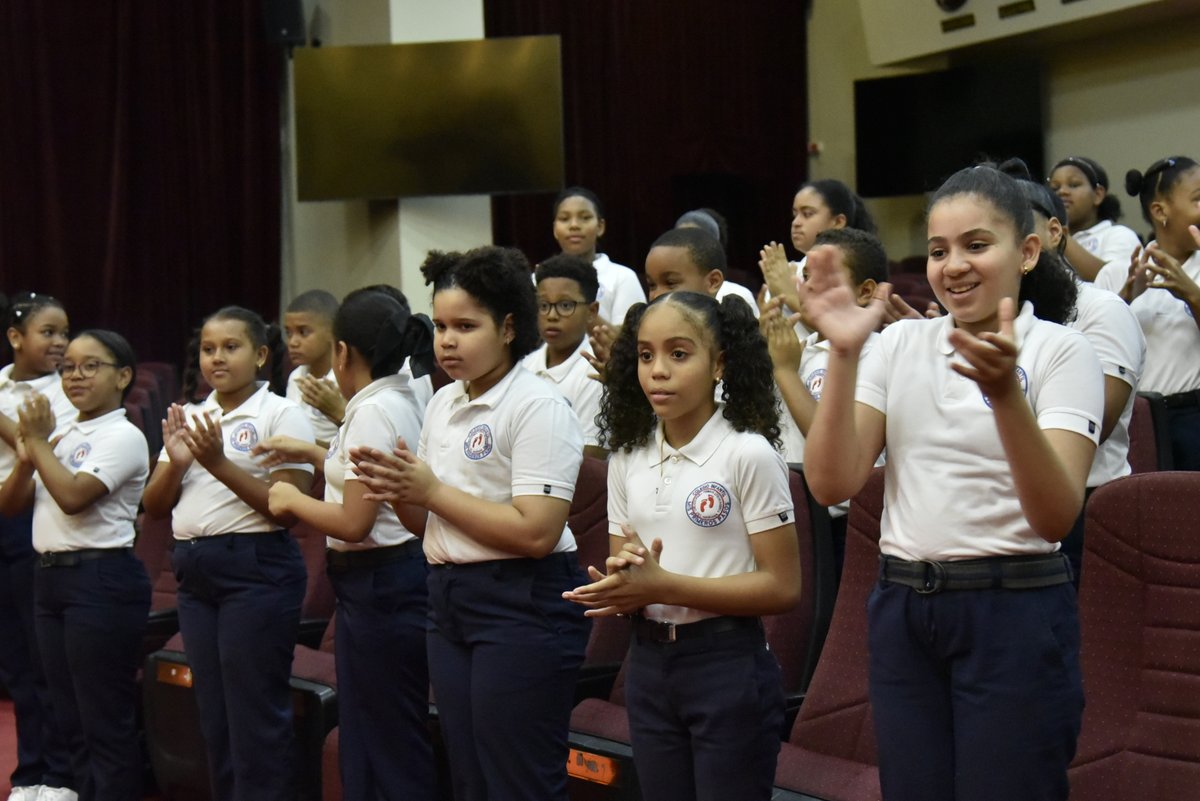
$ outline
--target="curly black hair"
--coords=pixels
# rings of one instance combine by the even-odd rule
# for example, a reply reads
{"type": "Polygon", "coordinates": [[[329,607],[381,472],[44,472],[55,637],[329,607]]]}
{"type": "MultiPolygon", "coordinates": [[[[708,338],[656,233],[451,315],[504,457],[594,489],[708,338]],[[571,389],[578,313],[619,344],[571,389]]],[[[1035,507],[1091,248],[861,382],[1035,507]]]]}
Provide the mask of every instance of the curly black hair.
{"type": "Polygon", "coordinates": [[[540,340],[537,322],[537,302],[529,262],[522,252],[512,248],[486,246],[473,249],[465,253],[431,251],[420,268],[427,284],[432,285],[434,295],[446,289],[461,288],[487,310],[498,327],[503,327],[505,318],[511,314],[514,338],[510,345],[512,359],[514,364],[536,349],[540,340]]]}
{"type": "Polygon", "coordinates": [[[658,306],[668,304],[678,307],[682,314],[711,337],[717,350],[725,355],[722,382],[723,415],[737,431],[751,431],[761,434],[776,448],[780,447],[780,409],[772,378],[772,365],[765,340],[748,305],[732,295],[720,302],[702,293],[676,291],[660,296],[649,304],[635,303],[627,314],[605,370],[605,382],[598,419],[606,449],[629,451],[646,444],[658,421],[639,382],[637,337],[640,324],[646,313],[658,306]]]}
{"type": "MultiPolygon", "coordinates": [[[[929,204],[930,211],[941,201],[960,195],[974,195],[989,203],[1013,224],[1019,241],[1035,232],[1032,208],[1017,179],[989,164],[982,164],[955,172],[935,193],[929,204]]],[[[1043,248],[1035,267],[1021,277],[1018,301],[1018,306],[1029,300],[1033,305],[1034,313],[1039,319],[1064,325],[1074,317],[1078,291],[1074,271],[1048,248],[1043,248]]]]}

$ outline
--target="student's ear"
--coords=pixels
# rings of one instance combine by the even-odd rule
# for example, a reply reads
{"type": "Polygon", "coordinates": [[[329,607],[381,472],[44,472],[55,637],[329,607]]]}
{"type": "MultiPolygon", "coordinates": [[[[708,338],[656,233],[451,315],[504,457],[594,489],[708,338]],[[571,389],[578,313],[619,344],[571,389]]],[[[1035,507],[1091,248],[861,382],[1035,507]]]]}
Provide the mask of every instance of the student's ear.
{"type": "Polygon", "coordinates": [[[594,301],[586,306],[586,310],[588,317],[588,323],[589,331],[592,324],[596,321],[599,316],[599,301],[594,301]]]}
{"type": "Polygon", "coordinates": [[[1047,224],[1050,241],[1043,244],[1054,252],[1058,252],[1059,247],[1067,233],[1066,229],[1061,222],[1055,217],[1051,217],[1047,224]]]}
{"type": "Polygon", "coordinates": [[[507,314],[502,322],[501,328],[503,340],[505,345],[511,345],[515,337],[515,328],[513,314],[507,314]]]}
{"type": "Polygon", "coordinates": [[[1108,193],[1107,188],[1101,185],[1097,185],[1093,187],[1094,197],[1093,207],[1099,207],[1108,193]]]}
{"type": "Polygon", "coordinates": [[[841,229],[846,227],[848,222],[847,218],[845,214],[838,214],[833,219],[830,228],[835,229],[841,229]]]}
{"type": "Polygon", "coordinates": [[[21,338],[20,331],[15,326],[7,328],[6,335],[11,349],[15,351],[19,349],[21,338]]]}
{"type": "Polygon", "coordinates": [[[348,368],[350,359],[350,349],[347,343],[339,340],[333,344],[334,363],[340,371],[344,371],[348,368]]]}
{"type": "Polygon", "coordinates": [[[1042,248],[1042,244],[1040,239],[1037,234],[1029,234],[1021,241],[1022,265],[1021,274],[1026,274],[1032,271],[1036,265],[1040,256],[1042,248]]]}
{"type": "Polygon", "coordinates": [[[1153,200],[1150,205],[1150,210],[1151,218],[1157,223],[1163,227],[1167,227],[1168,219],[1168,215],[1166,205],[1162,200],[1153,200]]]}
{"type": "Polygon", "coordinates": [[[117,389],[123,392],[126,387],[131,383],[133,376],[133,372],[132,367],[126,366],[119,368],[117,375],[117,389]]]}
{"type": "Polygon", "coordinates": [[[270,354],[270,349],[265,345],[258,347],[256,354],[256,365],[257,369],[261,369],[266,364],[270,354]]]}
{"type": "Polygon", "coordinates": [[[711,296],[715,296],[725,279],[723,273],[718,269],[713,268],[703,278],[707,293],[711,296]]]}
{"type": "Polygon", "coordinates": [[[877,286],[877,282],[873,279],[867,279],[857,285],[856,292],[856,304],[861,307],[869,306],[874,296],[877,286]]]}
{"type": "Polygon", "coordinates": [[[714,362],[713,371],[713,376],[714,382],[719,382],[723,379],[723,375],[725,364],[725,355],[724,351],[718,352],[718,354],[714,362]]]}
{"type": "Polygon", "coordinates": [[[597,232],[597,239],[598,239],[604,236],[606,229],[606,222],[604,218],[600,218],[598,221],[597,232]]]}

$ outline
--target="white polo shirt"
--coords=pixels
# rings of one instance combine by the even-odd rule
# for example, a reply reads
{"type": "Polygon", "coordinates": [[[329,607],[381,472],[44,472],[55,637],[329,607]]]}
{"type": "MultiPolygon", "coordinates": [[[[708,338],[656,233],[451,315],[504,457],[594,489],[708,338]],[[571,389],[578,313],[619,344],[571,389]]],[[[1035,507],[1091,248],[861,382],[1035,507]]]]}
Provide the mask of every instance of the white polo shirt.
{"type": "MultiPolygon", "coordinates": [[[[62,430],[64,424],[74,419],[78,412],[63,391],[61,378],[55,373],[24,381],[16,381],[11,378],[14,365],[10,364],[0,370],[0,412],[11,418],[14,422],[18,422],[18,409],[32,393],[40,393],[48,398],[56,423],[56,433],[62,430]]],[[[0,476],[6,477],[11,474],[16,464],[16,454],[12,447],[0,439],[0,476]]]]}
{"type": "Polygon", "coordinates": [[[1073,238],[1089,253],[1105,262],[1123,261],[1127,268],[1132,251],[1141,245],[1141,240],[1133,230],[1123,225],[1115,224],[1111,221],[1102,220],[1092,227],[1072,234],[1073,238]]]}
{"type": "Polygon", "coordinates": [[[602,253],[597,253],[592,263],[596,270],[599,286],[597,297],[600,316],[609,323],[618,326],[622,324],[629,308],[636,303],[646,301],[646,297],[641,281],[633,270],[628,267],[611,261],[608,256],[602,253]]]}
{"type": "Polygon", "coordinates": [[[590,353],[588,341],[585,337],[572,355],[554,368],[546,365],[548,345],[544,344],[522,360],[523,367],[549,382],[559,390],[579,418],[585,446],[599,446],[600,429],[596,421],[603,388],[600,382],[590,378],[594,370],[583,354],[590,353]]]}
{"type": "MultiPolygon", "coordinates": [[[[325,502],[343,504],[346,481],[357,480],[349,456],[350,447],[370,446],[389,453],[394,449],[398,438],[403,437],[411,449],[419,442],[424,409],[412,387],[410,376],[400,374],[377,379],[357,393],[347,403],[344,422],[331,443],[325,461],[325,502]]],[[[397,545],[416,538],[402,525],[390,503],[379,503],[375,525],[367,538],[360,543],[351,543],[327,536],[327,544],[330,549],[342,551],[358,550],[397,545]]]]}
{"type": "MultiPolygon", "coordinates": [[[[829,341],[822,338],[819,333],[813,332],[804,339],[805,346],[801,358],[799,374],[804,385],[815,401],[819,402],[822,395],[824,377],[827,373],[830,351],[829,341]]],[[[782,407],[781,426],[783,445],[783,456],[788,463],[803,463],[805,439],[788,410],[785,403],[782,407]]],[[[877,333],[872,332],[864,344],[860,356],[860,360],[875,347],[879,337],[877,333]]]]}
{"type": "Polygon", "coordinates": [[[71,420],[60,426],[61,438],[53,449],[55,457],[75,475],[82,473],[93,476],[104,484],[109,491],[86,509],[74,515],[65,514],[45,487],[40,474],[35,474],[35,502],[33,520],[33,546],[39,553],[77,550],[85,548],[115,548],[132,547],[135,536],[134,522],[148,475],[147,442],[142,432],[127,419],[124,408],[119,408],[98,418],[87,421],[71,420]]]}
{"type": "MultiPolygon", "coordinates": [[[[314,468],[308,464],[283,464],[267,470],[249,452],[255,445],[271,436],[285,435],[309,442],[315,442],[309,418],[299,405],[271,392],[266,382],[259,382],[258,390],[238,407],[224,415],[213,391],[202,404],[186,404],[183,409],[190,426],[193,415],[202,419],[205,411],[211,419],[221,423],[225,456],[237,466],[259,480],[268,481],[272,472],[298,469],[312,474],[314,468]]],[[[276,531],[279,526],[254,510],[198,463],[193,462],[184,473],[179,501],[173,509],[172,522],[175,538],[183,540],[230,533],[251,533],[276,531]]],[[[170,462],[165,447],[159,457],[159,462],[170,462]]]]}
{"type": "Polygon", "coordinates": [[[1129,307],[1119,296],[1082,281],[1077,281],[1079,292],[1076,304],[1077,316],[1068,326],[1086,335],[1100,362],[1104,375],[1119,379],[1131,387],[1130,395],[1110,436],[1097,449],[1087,483],[1087,487],[1098,487],[1114,479],[1131,474],[1131,468],[1128,463],[1129,423],[1146,355],[1146,342],[1136,317],[1129,307]]]}
{"type": "MultiPolygon", "coordinates": [[[[880,545],[884,554],[911,560],[951,560],[991,556],[1049,553],[1059,548],[1037,536],[1024,517],[990,406],[975,382],[952,371],[951,363],[967,364],[947,340],[954,319],[948,316],[933,320],[914,320],[885,328],[876,347],[861,361],[856,400],[886,414],[885,443],[888,453],[880,545]]],[[[1017,375],[1041,429],[1069,430],[1097,442],[1103,407],[1103,375],[1092,347],[1080,332],[1034,318],[1032,304],[1025,303],[1015,324],[1019,350],[1017,375]]]]}
{"type": "MultiPolygon", "coordinates": [[[[312,427],[316,439],[325,442],[331,442],[338,431],[338,425],[320,410],[304,401],[298,382],[299,378],[312,375],[308,365],[300,364],[288,376],[286,391],[286,397],[301,407],[307,416],[312,427]]],[[[314,376],[318,380],[327,384],[336,392],[341,393],[331,370],[321,376],[314,376]]]]}
{"type": "MultiPolygon", "coordinates": [[[[1150,286],[1129,305],[1137,318],[1146,340],[1147,348],[1145,365],[1138,389],[1170,395],[1200,388],[1200,328],[1189,306],[1163,289],[1150,286]]],[[[1113,262],[1104,266],[1095,284],[1109,288],[1117,280],[1116,291],[1120,289],[1128,269],[1128,263],[1113,262]]],[[[1181,267],[1193,282],[1200,283],[1200,251],[1195,251],[1181,267]]]]}
{"type": "MultiPolygon", "coordinates": [[[[657,427],[651,442],[629,452],[619,451],[610,458],[608,474],[608,506],[609,534],[623,537],[622,522],[632,527],[647,546],[657,537],[664,542],[660,563],[664,569],[684,575],[713,578],[752,572],[757,568],[749,537],[795,521],[786,464],[764,437],[752,432],[736,432],[719,408],[696,436],[679,450],[664,442],[661,422],[657,427]]],[[[656,604],[647,606],[644,614],[651,619],[682,624],[713,617],[715,613],[687,607],[656,604]]]]}
{"type": "MultiPolygon", "coordinates": [[[[438,390],[427,410],[418,453],[441,481],[479,498],[508,505],[516,496],[535,495],[571,500],[582,457],[583,439],[578,418],[560,393],[519,364],[490,389],[472,402],[460,380],[438,390]]],[[[430,514],[423,542],[429,563],[466,563],[517,558],[515,554],[484,545],[434,514],[430,514]]],[[[553,552],[575,551],[576,547],[572,531],[565,525],[553,552]]]]}
{"type": "Polygon", "coordinates": [[[732,295],[740,298],[745,301],[756,318],[758,318],[760,314],[755,296],[748,288],[732,281],[725,280],[718,289],[715,298],[718,302],[722,301],[724,297],[732,295]]]}

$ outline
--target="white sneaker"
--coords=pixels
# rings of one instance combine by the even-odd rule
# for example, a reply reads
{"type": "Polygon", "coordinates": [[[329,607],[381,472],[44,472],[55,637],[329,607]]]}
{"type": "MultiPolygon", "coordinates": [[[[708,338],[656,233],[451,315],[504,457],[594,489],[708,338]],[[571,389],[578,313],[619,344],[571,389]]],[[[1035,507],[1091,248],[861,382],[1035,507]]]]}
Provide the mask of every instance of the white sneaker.
{"type": "Polygon", "coordinates": [[[72,789],[46,786],[41,786],[36,796],[36,801],[78,801],[78,794],[72,789]]]}
{"type": "Polygon", "coordinates": [[[35,801],[39,796],[42,785],[34,785],[32,786],[25,786],[13,787],[7,801],[35,801]]]}

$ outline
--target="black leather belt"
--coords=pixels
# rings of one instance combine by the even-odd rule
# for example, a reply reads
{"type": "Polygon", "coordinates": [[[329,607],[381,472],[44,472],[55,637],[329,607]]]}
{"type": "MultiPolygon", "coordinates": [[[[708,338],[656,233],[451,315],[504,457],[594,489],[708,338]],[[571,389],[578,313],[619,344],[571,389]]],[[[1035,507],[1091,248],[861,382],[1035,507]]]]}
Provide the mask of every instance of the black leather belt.
{"type": "Polygon", "coordinates": [[[42,568],[59,567],[74,567],[85,561],[89,561],[106,558],[124,556],[133,550],[127,546],[122,548],[91,548],[66,551],[50,551],[39,554],[38,563],[42,568]]]}
{"type": "Polygon", "coordinates": [[[984,558],[958,561],[909,561],[886,555],[880,555],[880,580],[909,587],[921,594],[931,594],[944,591],[989,589],[1036,589],[1071,582],[1071,570],[1067,558],[1061,553],[1044,555],[984,558]]]}
{"type": "Polygon", "coordinates": [[[422,542],[414,539],[398,545],[342,551],[327,548],[326,555],[327,568],[331,572],[339,573],[355,569],[370,568],[411,557],[419,553],[423,553],[422,542]]]}
{"type": "Polygon", "coordinates": [[[641,615],[631,615],[633,632],[639,642],[670,643],[744,629],[755,629],[762,630],[761,620],[756,617],[745,617],[723,616],[710,618],[686,624],[679,624],[656,621],[646,618],[641,615]]]}
{"type": "Polygon", "coordinates": [[[1200,405],[1200,389],[1164,396],[1163,400],[1166,408],[1180,408],[1200,405]]]}

